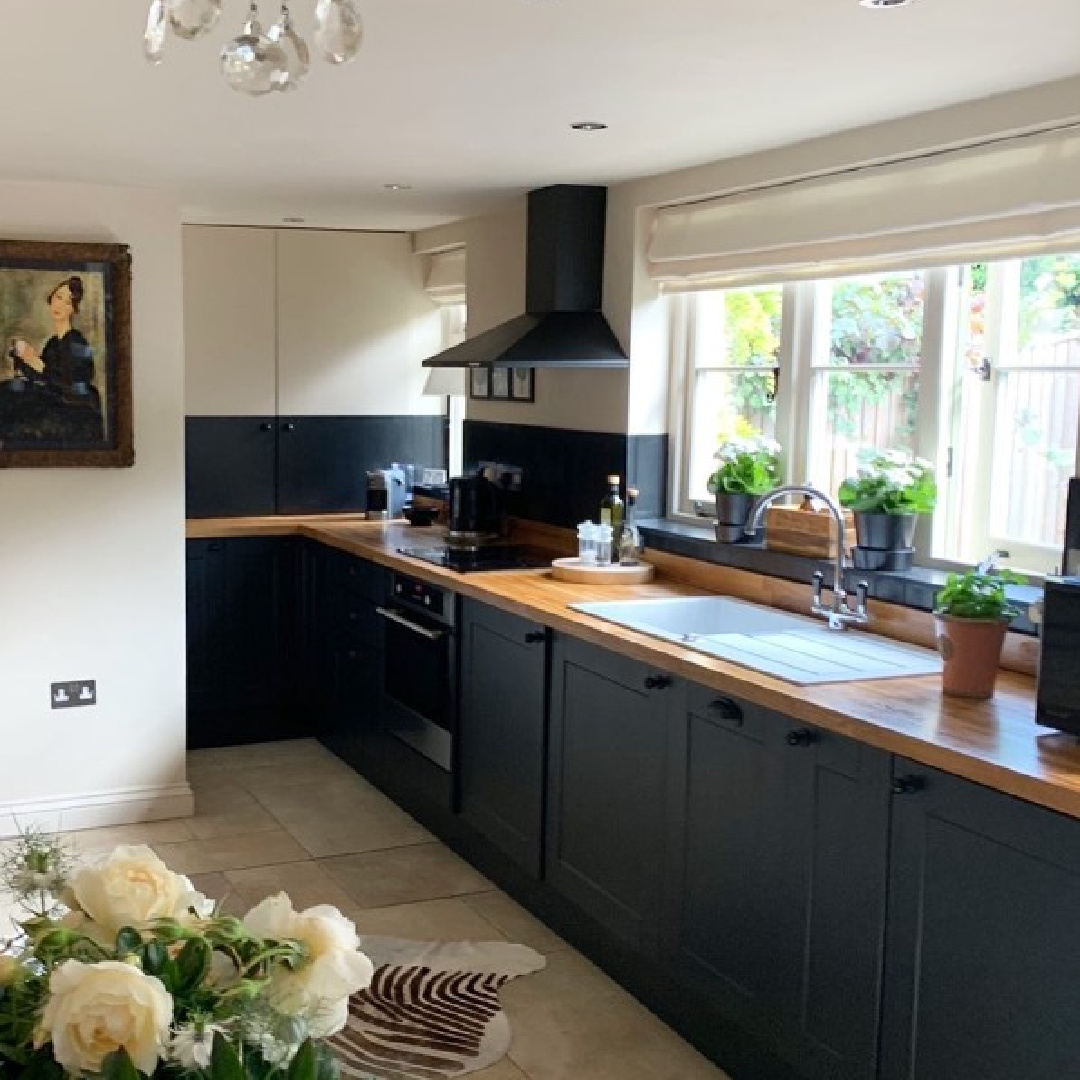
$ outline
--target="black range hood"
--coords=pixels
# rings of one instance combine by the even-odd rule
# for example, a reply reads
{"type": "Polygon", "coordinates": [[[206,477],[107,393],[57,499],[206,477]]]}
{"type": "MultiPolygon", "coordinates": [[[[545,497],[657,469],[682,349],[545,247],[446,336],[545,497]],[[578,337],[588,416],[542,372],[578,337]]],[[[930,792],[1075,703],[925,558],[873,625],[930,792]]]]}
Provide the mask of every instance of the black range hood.
{"type": "Polygon", "coordinates": [[[627,368],[629,360],[601,311],[604,236],[606,216],[606,187],[598,186],[556,185],[528,193],[527,230],[526,313],[423,361],[426,368],[493,366],[525,368],[627,368]]]}

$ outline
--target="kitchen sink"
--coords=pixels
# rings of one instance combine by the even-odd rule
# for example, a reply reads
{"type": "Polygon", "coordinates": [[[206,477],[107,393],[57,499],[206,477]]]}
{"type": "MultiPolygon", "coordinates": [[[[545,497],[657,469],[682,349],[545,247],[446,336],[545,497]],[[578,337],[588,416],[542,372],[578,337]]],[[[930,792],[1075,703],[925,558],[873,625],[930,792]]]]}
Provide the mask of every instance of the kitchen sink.
{"type": "Polygon", "coordinates": [[[801,685],[888,678],[939,673],[942,660],[930,650],[859,631],[831,631],[822,620],[791,614],[730,597],[700,596],[621,602],[574,603],[573,609],[661,639],[801,685]]]}

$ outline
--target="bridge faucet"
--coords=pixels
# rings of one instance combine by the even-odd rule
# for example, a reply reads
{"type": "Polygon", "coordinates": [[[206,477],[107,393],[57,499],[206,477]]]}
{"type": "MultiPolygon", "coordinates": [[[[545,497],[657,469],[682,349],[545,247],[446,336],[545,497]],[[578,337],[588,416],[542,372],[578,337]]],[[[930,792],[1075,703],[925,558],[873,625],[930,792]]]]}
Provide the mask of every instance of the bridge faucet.
{"type": "Polygon", "coordinates": [[[755,536],[760,528],[765,509],[778,499],[791,494],[802,494],[825,504],[837,522],[837,549],[832,586],[832,605],[826,607],[822,602],[824,575],[819,571],[814,574],[814,598],[811,609],[813,614],[826,617],[831,629],[842,630],[855,623],[864,624],[869,621],[866,605],[868,582],[860,581],[856,587],[856,605],[854,609],[849,606],[844,585],[844,546],[845,524],[841,510],[828,495],[808,485],[784,485],[764,494],[757,499],[751,509],[744,530],[746,535],[755,536]]]}

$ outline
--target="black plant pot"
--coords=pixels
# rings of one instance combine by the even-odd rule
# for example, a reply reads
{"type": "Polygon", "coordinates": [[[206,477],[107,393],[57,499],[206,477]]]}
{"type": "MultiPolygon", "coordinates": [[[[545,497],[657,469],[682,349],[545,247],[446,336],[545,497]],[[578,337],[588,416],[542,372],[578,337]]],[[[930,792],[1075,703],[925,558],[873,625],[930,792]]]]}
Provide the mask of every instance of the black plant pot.
{"type": "Polygon", "coordinates": [[[855,512],[854,517],[858,547],[881,551],[898,551],[912,548],[918,515],[912,514],[898,514],[855,512]]]}
{"type": "Polygon", "coordinates": [[[744,527],[756,497],[748,494],[740,493],[717,492],[715,497],[717,516],[717,541],[724,543],[737,543],[745,540],[744,527]]]}

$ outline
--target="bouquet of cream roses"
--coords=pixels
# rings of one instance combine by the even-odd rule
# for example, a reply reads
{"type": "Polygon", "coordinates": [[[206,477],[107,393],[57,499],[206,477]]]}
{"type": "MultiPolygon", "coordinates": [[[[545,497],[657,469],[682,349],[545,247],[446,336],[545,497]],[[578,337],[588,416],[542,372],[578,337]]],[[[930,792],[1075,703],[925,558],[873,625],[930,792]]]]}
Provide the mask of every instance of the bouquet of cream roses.
{"type": "Polygon", "coordinates": [[[0,883],[12,891],[27,915],[13,940],[0,943],[0,1079],[5,1080],[59,1080],[81,1077],[130,1080],[146,1077],[188,1080],[330,1080],[339,1074],[325,1038],[340,1031],[347,1021],[349,996],[369,984],[373,972],[352,924],[330,905],[297,912],[284,892],[265,900],[240,919],[222,914],[182,876],[174,873],[146,846],[122,846],[94,863],[75,868],[62,844],[37,834],[23,834],[0,864],[0,883]]]}

